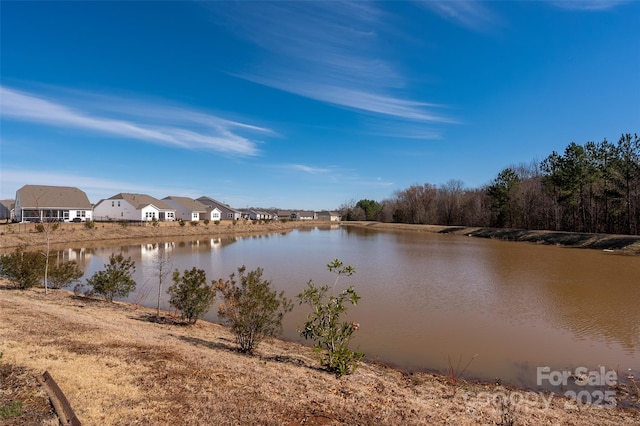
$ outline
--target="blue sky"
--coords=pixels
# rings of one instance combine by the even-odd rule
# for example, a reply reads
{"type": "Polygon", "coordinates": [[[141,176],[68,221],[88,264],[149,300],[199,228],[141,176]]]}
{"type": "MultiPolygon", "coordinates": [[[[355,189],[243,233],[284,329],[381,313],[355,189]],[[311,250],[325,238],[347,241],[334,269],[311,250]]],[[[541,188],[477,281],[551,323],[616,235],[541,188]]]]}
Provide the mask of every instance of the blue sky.
{"type": "Polygon", "coordinates": [[[552,150],[563,151],[568,143],[619,139],[620,134],[640,131],[640,2],[636,1],[415,1],[137,2],[0,2],[0,199],[14,198],[16,190],[26,184],[70,185],[83,189],[93,203],[121,192],[145,193],[155,197],[209,195],[240,209],[249,206],[332,210],[344,203],[365,198],[380,201],[413,184],[442,184],[454,178],[473,188],[489,183],[503,167],[546,157],[552,150]]]}

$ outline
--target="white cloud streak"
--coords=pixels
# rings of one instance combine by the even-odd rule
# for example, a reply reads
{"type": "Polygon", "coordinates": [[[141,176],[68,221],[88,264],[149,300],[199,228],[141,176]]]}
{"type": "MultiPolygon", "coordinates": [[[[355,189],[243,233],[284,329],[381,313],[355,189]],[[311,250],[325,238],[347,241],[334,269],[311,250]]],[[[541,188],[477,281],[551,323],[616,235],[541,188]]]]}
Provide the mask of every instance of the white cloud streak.
{"type": "Polygon", "coordinates": [[[553,0],[548,2],[559,8],[568,10],[583,11],[599,11],[608,10],[630,2],[629,0],[553,0]]]}
{"type": "Polygon", "coordinates": [[[457,0],[453,1],[447,0],[422,0],[417,3],[443,18],[451,21],[471,30],[484,32],[491,28],[502,24],[502,19],[478,0],[457,0]]]}
{"type": "MultiPolygon", "coordinates": [[[[50,126],[86,130],[101,134],[190,149],[204,149],[232,155],[249,156],[258,154],[257,142],[239,133],[244,132],[274,134],[270,129],[232,121],[197,111],[191,111],[183,108],[163,107],[141,103],[134,100],[110,98],[110,102],[101,102],[99,108],[70,107],[61,101],[47,99],[41,95],[37,95],[0,86],[0,115],[6,119],[30,122],[50,126]],[[107,116],[111,113],[117,117],[107,116]]],[[[84,101],[75,99],[70,104],[87,105],[84,101]]],[[[91,94],[84,94],[90,98],[91,94]]]]}
{"type": "Polygon", "coordinates": [[[308,166],[300,164],[291,164],[286,166],[286,168],[297,171],[302,171],[302,172],[314,175],[327,173],[331,171],[331,169],[327,168],[321,168],[308,166]]]}
{"type": "Polygon", "coordinates": [[[264,85],[316,100],[372,114],[422,122],[441,122],[450,123],[456,121],[435,112],[440,106],[433,103],[412,99],[409,93],[408,82],[399,68],[390,59],[394,53],[385,42],[385,31],[391,31],[385,23],[387,16],[372,2],[351,2],[330,1],[326,2],[249,2],[221,8],[216,3],[216,13],[222,13],[230,29],[240,37],[262,48],[263,61],[254,66],[253,70],[235,73],[239,77],[264,85]]]}

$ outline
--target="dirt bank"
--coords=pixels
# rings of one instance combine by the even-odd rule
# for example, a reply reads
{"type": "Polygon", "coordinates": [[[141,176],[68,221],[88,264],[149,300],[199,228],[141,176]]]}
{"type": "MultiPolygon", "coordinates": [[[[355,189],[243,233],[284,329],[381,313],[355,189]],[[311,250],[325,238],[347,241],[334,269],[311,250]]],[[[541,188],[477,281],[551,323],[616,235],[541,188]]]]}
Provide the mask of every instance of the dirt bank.
{"type": "Polygon", "coordinates": [[[222,326],[202,321],[191,327],[172,324],[169,315],[164,323],[155,322],[153,310],[126,303],[108,303],[101,300],[78,297],[67,291],[55,290],[46,297],[41,289],[19,291],[6,288],[6,282],[0,281],[0,371],[16,371],[26,380],[4,381],[0,399],[0,408],[19,399],[32,411],[19,417],[0,420],[0,424],[32,424],[29,416],[38,412],[28,395],[40,395],[37,383],[27,378],[48,370],[63,390],[84,425],[117,425],[130,424],[153,425],[297,425],[308,424],[355,425],[509,424],[522,425],[627,425],[640,424],[640,412],[620,409],[575,409],[575,405],[555,395],[547,409],[542,398],[531,393],[530,402],[513,405],[486,402],[500,395],[511,397],[525,392],[493,384],[478,384],[427,373],[406,374],[388,367],[365,363],[352,375],[338,379],[318,368],[318,363],[311,349],[299,344],[274,340],[259,345],[257,356],[252,357],[237,353],[232,335],[222,326]]]}
{"type": "Polygon", "coordinates": [[[298,221],[253,223],[252,221],[238,221],[234,224],[230,221],[223,221],[218,224],[200,222],[196,227],[188,223],[181,227],[177,222],[161,223],[156,226],[149,224],[134,224],[126,226],[116,223],[95,223],[94,229],[89,229],[80,223],[60,223],[58,228],[48,233],[37,231],[36,224],[6,224],[0,225],[0,254],[10,251],[19,245],[25,245],[31,250],[40,249],[46,245],[48,236],[53,249],[71,248],[81,246],[102,245],[112,242],[130,242],[135,243],[156,242],[163,239],[186,239],[216,237],[250,235],[274,232],[287,232],[298,227],[322,225],[328,226],[328,222],[302,222],[298,221]]]}
{"type": "Polygon", "coordinates": [[[640,236],[582,233],[554,231],[474,227],[429,225],[418,225],[370,222],[343,222],[343,226],[354,226],[380,230],[399,230],[417,232],[429,232],[462,235],[484,238],[488,238],[535,243],[540,244],[559,245],[569,247],[605,250],[612,250],[630,254],[640,254],[640,236]]]}

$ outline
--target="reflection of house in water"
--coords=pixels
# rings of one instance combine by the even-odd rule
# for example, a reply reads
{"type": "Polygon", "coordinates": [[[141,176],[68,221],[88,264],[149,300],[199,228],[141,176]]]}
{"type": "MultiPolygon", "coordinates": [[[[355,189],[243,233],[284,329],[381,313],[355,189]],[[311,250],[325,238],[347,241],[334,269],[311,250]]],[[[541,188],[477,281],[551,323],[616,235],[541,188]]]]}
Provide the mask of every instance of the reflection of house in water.
{"type": "Polygon", "coordinates": [[[84,248],[71,248],[52,252],[50,262],[56,263],[61,262],[71,261],[75,261],[83,271],[90,262],[93,256],[93,250],[84,248]]]}
{"type": "Polygon", "coordinates": [[[142,244],[140,252],[141,254],[141,260],[143,260],[156,257],[161,249],[165,251],[168,254],[172,252],[175,248],[175,242],[165,242],[163,243],[154,243],[142,244]]]}

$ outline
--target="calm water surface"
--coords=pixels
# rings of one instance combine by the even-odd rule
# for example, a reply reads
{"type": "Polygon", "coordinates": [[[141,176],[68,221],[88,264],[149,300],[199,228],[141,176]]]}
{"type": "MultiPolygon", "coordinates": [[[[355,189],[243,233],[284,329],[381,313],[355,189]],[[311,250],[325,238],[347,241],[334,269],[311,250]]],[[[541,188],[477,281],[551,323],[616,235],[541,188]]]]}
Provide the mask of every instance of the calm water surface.
{"type": "MultiPolygon", "coordinates": [[[[386,232],[334,226],[325,228],[298,229],[289,233],[237,238],[164,243],[171,253],[172,269],[204,268],[209,279],[226,278],[242,264],[251,269],[262,267],[266,278],[279,290],[284,290],[293,299],[311,278],[318,284],[332,284],[336,276],[326,271],[326,264],[335,257],[355,267],[356,275],[340,278],[337,291],[353,284],[362,298],[359,306],[350,309],[350,318],[362,325],[353,343],[370,358],[411,370],[446,370],[450,359],[455,366],[461,358],[463,366],[476,354],[465,375],[526,386],[535,386],[537,366],[550,366],[553,370],[603,366],[620,371],[640,370],[640,257],[616,255],[593,250],[583,250],[426,233],[404,232],[386,232]]],[[[159,246],[146,244],[90,250],[70,250],[68,256],[80,258],[86,266],[85,278],[102,268],[111,253],[120,251],[136,260],[138,289],[128,300],[154,307],[157,299],[156,271],[152,264],[159,246]]],[[[286,318],[283,338],[300,341],[297,330],[306,316],[305,306],[297,306],[286,318]]],[[[216,311],[212,309],[205,319],[217,321],[216,311]]],[[[165,297],[161,305],[169,310],[165,297]]]]}

